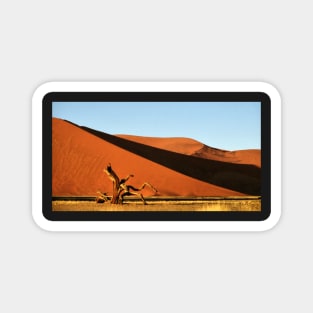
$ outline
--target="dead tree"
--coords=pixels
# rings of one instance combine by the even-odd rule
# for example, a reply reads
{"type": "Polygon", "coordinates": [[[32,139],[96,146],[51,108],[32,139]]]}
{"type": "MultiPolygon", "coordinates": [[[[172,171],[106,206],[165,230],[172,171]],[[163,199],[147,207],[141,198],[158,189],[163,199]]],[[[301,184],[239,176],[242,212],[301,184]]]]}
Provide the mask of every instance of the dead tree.
{"type": "Polygon", "coordinates": [[[139,197],[140,197],[144,204],[146,204],[146,202],[142,194],[137,191],[143,190],[146,186],[150,187],[156,194],[157,191],[151,184],[147,182],[143,183],[141,187],[139,188],[133,187],[135,186],[127,185],[126,183],[130,178],[135,176],[133,174],[129,174],[126,178],[120,179],[119,178],[112,168],[110,162],[104,171],[108,176],[109,178],[113,183],[113,193],[111,203],[114,204],[123,204],[124,197],[128,195],[135,195],[139,197]]]}
{"type": "Polygon", "coordinates": [[[119,198],[120,180],[116,173],[113,170],[110,163],[108,165],[104,171],[108,176],[109,178],[113,183],[113,193],[111,203],[113,204],[117,204],[119,199],[119,198]]]}

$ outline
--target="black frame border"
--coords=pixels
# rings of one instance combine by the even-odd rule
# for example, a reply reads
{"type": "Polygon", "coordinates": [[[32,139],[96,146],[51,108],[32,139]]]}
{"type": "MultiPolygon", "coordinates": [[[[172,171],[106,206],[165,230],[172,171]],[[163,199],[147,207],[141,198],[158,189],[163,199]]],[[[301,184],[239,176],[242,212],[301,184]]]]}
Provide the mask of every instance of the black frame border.
{"type": "Polygon", "coordinates": [[[51,92],[46,94],[42,100],[42,212],[44,217],[51,221],[264,221],[270,216],[271,212],[271,99],[265,92],[162,92],[119,92],[51,92]],[[250,212],[246,211],[236,212],[193,212],[189,211],[165,212],[148,211],[144,212],[135,211],[115,212],[60,212],[52,211],[52,103],[57,101],[68,102],[168,102],[223,102],[227,101],[232,102],[248,102],[252,101],[261,103],[261,212],[250,212]]]}

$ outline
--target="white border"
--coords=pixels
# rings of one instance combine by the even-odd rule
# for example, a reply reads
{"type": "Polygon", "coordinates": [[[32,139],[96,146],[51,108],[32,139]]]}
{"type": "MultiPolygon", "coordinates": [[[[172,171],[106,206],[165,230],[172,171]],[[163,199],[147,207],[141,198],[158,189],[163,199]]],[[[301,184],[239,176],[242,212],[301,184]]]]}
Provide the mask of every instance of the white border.
{"type": "Polygon", "coordinates": [[[38,87],[33,96],[32,103],[32,214],[35,221],[41,228],[51,231],[262,231],[270,229],[276,225],[281,215],[281,99],[279,93],[272,85],[262,82],[49,82],[38,87]],[[123,91],[144,91],[151,92],[155,91],[194,92],[265,92],[271,99],[271,194],[271,215],[264,221],[249,221],[245,222],[239,221],[195,221],[173,221],[150,222],[118,221],[50,221],[45,218],[42,213],[42,100],[45,95],[50,92],[76,92],[74,91],[84,92],[123,91]]]}

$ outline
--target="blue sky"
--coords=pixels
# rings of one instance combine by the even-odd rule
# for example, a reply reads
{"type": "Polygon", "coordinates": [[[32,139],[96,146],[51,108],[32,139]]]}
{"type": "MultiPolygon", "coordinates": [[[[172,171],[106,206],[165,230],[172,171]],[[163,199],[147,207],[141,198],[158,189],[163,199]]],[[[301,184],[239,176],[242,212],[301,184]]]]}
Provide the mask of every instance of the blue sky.
{"type": "Polygon", "coordinates": [[[88,127],[111,134],[127,134],[143,136],[160,137],[186,137],[195,139],[209,146],[225,150],[260,149],[261,129],[261,107],[259,102],[53,102],[52,109],[52,116],[68,120],[79,125],[88,127]]]}

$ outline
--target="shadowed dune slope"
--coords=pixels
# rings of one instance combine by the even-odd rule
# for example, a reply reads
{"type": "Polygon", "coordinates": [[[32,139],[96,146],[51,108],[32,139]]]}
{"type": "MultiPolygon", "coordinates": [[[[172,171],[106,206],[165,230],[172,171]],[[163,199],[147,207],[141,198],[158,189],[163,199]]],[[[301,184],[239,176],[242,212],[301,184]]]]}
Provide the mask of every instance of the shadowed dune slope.
{"type": "MultiPolygon", "coordinates": [[[[63,120],[53,118],[52,125],[52,193],[54,196],[77,195],[96,195],[97,190],[111,194],[112,190],[112,183],[103,171],[107,164],[110,162],[117,173],[121,178],[131,174],[136,175],[129,180],[129,184],[138,187],[146,180],[158,189],[158,195],[203,196],[231,196],[245,194],[240,192],[206,182],[176,171],[167,164],[166,166],[142,156],[142,150],[146,150],[147,156],[154,155],[153,159],[159,160],[163,158],[162,149],[151,150],[151,147],[143,145],[133,147],[131,142],[120,142],[116,143],[116,137],[84,128],[63,120]],[[135,153],[136,147],[141,154],[135,153]]],[[[147,188],[143,190],[143,195],[154,195],[152,191],[147,188]]],[[[180,154],[174,153],[175,161],[179,161],[180,154]]]]}
{"type": "Polygon", "coordinates": [[[157,148],[125,139],[98,131],[85,127],[79,127],[82,129],[116,146],[163,166],[187,176],[224,188],[239,192],[240,193],[252,195],[260,195],[260,180],[261,172],[259,167],[251,165],[230,163],[190,156],[157,148]]]}

